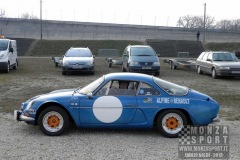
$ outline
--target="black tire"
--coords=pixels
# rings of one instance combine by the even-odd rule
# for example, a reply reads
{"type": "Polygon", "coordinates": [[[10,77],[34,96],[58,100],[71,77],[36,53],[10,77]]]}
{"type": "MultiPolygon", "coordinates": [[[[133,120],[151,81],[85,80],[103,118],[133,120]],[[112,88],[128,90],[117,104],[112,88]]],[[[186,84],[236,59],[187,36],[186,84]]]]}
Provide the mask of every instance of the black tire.
{"type": "Polygon", "coordinates": [[[58,63],[55,63],[55,67],[58,67],[58,63]]]}
{"type": "Polygon", "coordinates": [[[112,63],[110,63],[108,65],[110,69],[112,67],[112,63]]]}
{"type": "Polygon", "coordinates": [[[7,69],[6,67],[5,73],[9,73],[10,71],[10,64],[8,62],[7,67],[7,69]]]}
{"type": "Polygon", "coordinates": [[[126,72],[126,70],[122,64],[122,72],[126,72]]]}
{"type": "Polygon", "coordinates": [[[172,138],[176,138],[181,130],[184,126],[185,125],[187,125],[187,120],[186,116],[182,111],[178,110],[165,110],[167,111],[163,111],[157,118],[157,128],[162,135],[166,137],[172,138]],[[165,121],[167,122],[164,122],[165,121]]]}
{"type": "Polygon", "coordinates": [[[18,66],[18,61],[16,59],[16,62],[14,66],[13,67],[14,70],[17,70],[18,66]]]}
{"type": "Polygon", "coordinates": [[[203,73],[200,67],[201,66],[197,66],[197,70],[198,74],[202,74],[203,73]]]}
{"type": "Polygon", "coordinates": [[[52,106],[43,110],[40,114],[38,120],[38,124],[40,128],[41,131],[45,134],[49,136],[57,136],[61,135],[64,131],[66,131],[69,125],[69,119],[68,114],[61,108],[56,106],[52,106]]]}
{"type": "Polygon", "coordinates": [[[214,67],[212,70],[212,78],[217,79],[216,69],[214,67]]]}
{"type": "Polygon", "coordinates": [[[62,71],[62,75],[66,75],[68,73],[66,71],[62,71]]]}
{"type": "Polygon", "coordinates": [[[154,75],[156,76],[159,76],[160,74],[159,70],[157,73],[156,71],[154,75]]]}

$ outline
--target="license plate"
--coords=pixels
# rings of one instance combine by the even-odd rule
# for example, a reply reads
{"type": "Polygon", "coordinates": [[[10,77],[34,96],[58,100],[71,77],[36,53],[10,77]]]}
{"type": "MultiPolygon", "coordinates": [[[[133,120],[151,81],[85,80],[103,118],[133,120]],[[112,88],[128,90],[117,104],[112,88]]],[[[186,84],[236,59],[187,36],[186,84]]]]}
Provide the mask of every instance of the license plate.
{"type": "Polygon", "coordinates": [[[81,66],[73,66],[74,69],[80,69],[84,67],[81,66]]]}
{"type": "Polygon", "coordinates": [[[142,67],[142,69],[151,69],[151,67],[142,67]]]}
{"type": "Polygon", "coordinates": [[[232,73],[236,74],[240,74],[240,71],[232,71],[232,73]]]}

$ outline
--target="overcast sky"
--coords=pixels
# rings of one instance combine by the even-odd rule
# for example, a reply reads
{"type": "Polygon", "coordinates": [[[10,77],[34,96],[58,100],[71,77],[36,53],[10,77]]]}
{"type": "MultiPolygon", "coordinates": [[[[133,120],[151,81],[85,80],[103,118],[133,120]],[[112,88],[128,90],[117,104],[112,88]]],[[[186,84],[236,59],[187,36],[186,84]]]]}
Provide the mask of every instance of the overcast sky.
{"type": "MultiPolygon", "coordinates": [[[[152,25],[161,26],[176,26],[179,17],[188,15],[197,16],[203,16],[204,10],[204,3],[206,3],[206,11],[208,16],[212,16],[218,21],[224,19],[240,19],[240,0],[42,0],[42,15],[43,19],[52,20],[80,21],[85,22],[119,23],[124,24],[152,25]]],[[[0,0],[0,9],[4,9],[7,17],[19,18],[24,13],[28,13],[38,17],[40,17],[40,0],[0,0]]]]}

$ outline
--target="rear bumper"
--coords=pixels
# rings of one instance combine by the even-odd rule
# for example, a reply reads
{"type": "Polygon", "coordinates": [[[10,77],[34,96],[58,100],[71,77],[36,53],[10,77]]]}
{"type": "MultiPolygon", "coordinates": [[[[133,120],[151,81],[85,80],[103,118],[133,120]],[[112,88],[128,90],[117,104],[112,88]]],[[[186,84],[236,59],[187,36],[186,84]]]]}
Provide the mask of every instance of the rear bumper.
{"type": "Polygon", "coordinates": [[[35,118],[24,116],[21,111],[15,110],[14,113],[14,120],[19,121],[31,122],[35,121],[35,118]]]}

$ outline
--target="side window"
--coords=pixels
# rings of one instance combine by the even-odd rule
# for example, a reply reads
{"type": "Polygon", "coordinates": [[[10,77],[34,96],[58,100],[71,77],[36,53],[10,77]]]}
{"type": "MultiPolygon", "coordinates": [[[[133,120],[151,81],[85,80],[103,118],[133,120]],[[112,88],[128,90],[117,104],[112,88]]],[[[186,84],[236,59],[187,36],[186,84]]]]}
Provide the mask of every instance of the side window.
{"type": "Polygon", "coordinates": [[[203,60],[205,60],[206,62],[208,55],[208,53],[206,53],[205,55],[204,53],[203,60]]]}
{"type": "Polygon", "coordinates": [[[145,83],[141,83],[139,87],[138,94],[139,95],[160,95],[159,91],[158,91],[153,87],[150,85],[145,83]]]}
{"type": "Polygon", "coordinates": [[[136,90],[138,83],[139,82],[131,81],[127,81],[116,80],[112,81],[107,89],[105,96],[106,95],[116,95],[131,96],[135,96],[136,94],[136,90]]]}
{"type": "Polygon", "coordinates": [[[104,85],[95,95],[96,96],[101,96],[106,95],[107,92],[110,85],[111,85],[111,81],[110,81],[104,85]]]}
{"type": "Polygon", "coordinates": [[[210,53],[207,58],[207,59],[212,60],[212,53],[210,53]]]}

